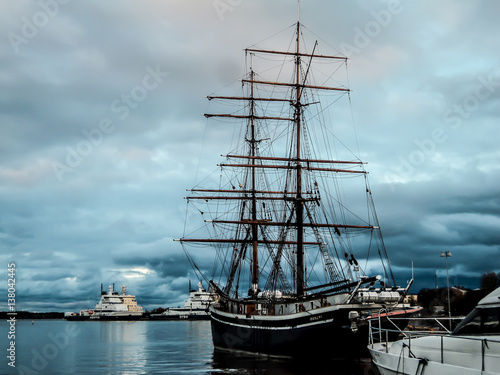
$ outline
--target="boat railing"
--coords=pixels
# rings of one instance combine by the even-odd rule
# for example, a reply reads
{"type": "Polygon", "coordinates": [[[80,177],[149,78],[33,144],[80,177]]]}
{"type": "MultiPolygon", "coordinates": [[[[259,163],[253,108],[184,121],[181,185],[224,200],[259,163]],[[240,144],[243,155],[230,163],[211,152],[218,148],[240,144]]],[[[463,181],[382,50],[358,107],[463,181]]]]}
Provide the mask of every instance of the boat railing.
{"type": "Polygon", "coordinates": [[[427,329],[418,330],[411,328],[411,331],[406,329],[402,329],[395,324],[399,320],[403,321],[408,319],[402,318],[393,318],[391,319],[387,319],[387,323],[393,327],[389,328],[385,327],[383,328],[379,325],[375,327],[376,321],[374,320],[368,320],[369,328],[369,344],[382,343],[388,344],[387,343],[394,340],[389,339],[389,337],[394,337],[412,339],[421,336],[432,334],[439,335],[448,335],[450,332],[442,323],[433,319],[425,318],[415,318],[411,320],[420,319],[424,321],[434,320],[438,326],[438,330],[431,326],[427,329]]]}
{"type": "Polygon", "coordinates": [[[408,318],[390,317],[383,308],[379,313],[377,318],[368,319],[369,329],[369,345],[373,346],[376,343],[384,343],[387,351],[388,349],[388,342],[403,338],[407,339],[410,344],[411,340],[418,337],[432,335],[450,335],[451,330],[446,327],[451,327],[463,320],[463,317],[412,317],[408,323],[408,318]],[[397,325],[398,321],[405,324],[397,325]]]}
{"type": "Polygon", "coordinates": [[[485,363],[485,357],[490,353],[496,353],[500,348],[500,341],[482,337],[462,336],[453,336],[448,328],[452,325],[443,323],[460,322],[464,317],[453,317],[449,318],[441,317],[429,317],[411,318],[410,323],[403,329],[397,325],[397,320],[401,321],[408,320],[408,318],[386,317],[382,312],[377,319],[368,319],[369,329],[369,346],[373,349],[375,344],[380,343],[388,354],[391,342],[402,339],[406,340],[402,345],[407,348],[409,356],[415,358],[412,352],[412,340],[420,337],[432,335],[439,336],[440,340],[439,351],[440,349],[440,362],[444,363],[445,345],[445,341],[454,340],[465,340],[476,341],[480,347],[482,372],[484,371],[485,363]],[[419,325],[422,322],[427,325],[419,325]],[[381,324],[384,323],[384,328],[381,324]]]}

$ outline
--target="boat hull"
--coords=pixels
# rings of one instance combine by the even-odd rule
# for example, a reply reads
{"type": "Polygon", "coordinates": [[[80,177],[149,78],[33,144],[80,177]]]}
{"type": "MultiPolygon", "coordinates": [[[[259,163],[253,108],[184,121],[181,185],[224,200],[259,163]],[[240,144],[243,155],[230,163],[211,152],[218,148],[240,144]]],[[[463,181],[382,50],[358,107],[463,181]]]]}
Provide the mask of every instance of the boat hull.
{"type": "Polygon", "coordinates": [[[136,321],[141,319],[143,315],[142,314],[138,315],[112,314],[108,314],[110,315],[93,315],[90,319],[90,320],[103,321],[136,321]]]}
{"type": "Polygon", "coordinates": [[[496,369],[495,372],[487,371],[481,371],[481,367],[475,368],[468,368],[463,366],[459,366],[427,360],[423,360],[420,358],[412,358],[405,355],[390,353],[386,353],[385,348],[382,348],[380,344],[368,347],[373,362],[377,367],[381,375],[412,375],[416,374],[437,375],[496,375],[500,374],[496,369]]]}
{"type": "Polygon", "coordinates": [[[109,316],[101,317],[79,316],[73,316],[71,317],[66,317],[64,318],[68,321],[137,321],[142,319],[142,316],[109,316]]]}
{"type": "Polygon", "coordinates": [[[239,351],[272,356],[301,358],[299,357],[356,358],[363,354],[369,354],[366,350],[367,338],[367,330],[362,328],[355,332],[351,329],[351,322],[348,315],[353,308],[326,307],[321,309],[282,316],[268,316],[233,314],[211,309],[211,324],[214,346],[218,349],[239,351]]]}
{"type": "Polygon", "coordinates": [[[69,321],[81,321],[90,320],[90,316],[83,316],[78,315],[74,316],[66,316],[63,318],[69,321]]]}
{"type": "Polygon", "coordinates": [[[202,312],[204,313],[196,313],[174,314],[159,314],[151,315],[150,318],[152,320],[207,320],[211,319],[208,313],[202,312]]]}

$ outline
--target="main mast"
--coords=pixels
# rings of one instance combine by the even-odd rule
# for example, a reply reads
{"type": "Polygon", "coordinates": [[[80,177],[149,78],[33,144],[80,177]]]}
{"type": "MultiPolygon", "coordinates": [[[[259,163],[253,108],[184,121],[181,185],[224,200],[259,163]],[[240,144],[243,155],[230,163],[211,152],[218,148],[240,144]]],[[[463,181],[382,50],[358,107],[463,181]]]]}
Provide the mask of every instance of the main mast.
{"type": "Polygon", "coordinates": [[[304,254],[303,241],[304,229],[302,191],[302,179],[301,156],[301,116],[302,108],[300,100],[301,99],[300,80],[300,20],[297,24],[295,67],[296,69],[296,87],[295,110],[296,139],[297,179],[296,183],[297,187],[296,191],[297,191],[295,204],[296,208],[297,242],[296,255],[297,260],[296,279],[296,286],[297,296],[301,297],[304,293],[305,280],[304,279],[304,254]]]}
{"type": "Polygon", "coordinates": [[[250,141],[250,158],[249,162],[252,166],[251,171],[251,196],[252,200],[251,205],[251,215],[253,224],[251,224],[252,236],[252,291],[254,295],[257,295],[258,291],[259,272],[258,251],[258,236],[257,213],[256,182],[256,170],[255,166],[256,160],[256,145],[257,141],[255,137],[255,118],[254,83],[253,84],[254,78],[253,63],[252,59],[254,54],[250,54],[250,79],[252,82],[250,86],[250,129],[251,133],[249,143],[250,141]]]}

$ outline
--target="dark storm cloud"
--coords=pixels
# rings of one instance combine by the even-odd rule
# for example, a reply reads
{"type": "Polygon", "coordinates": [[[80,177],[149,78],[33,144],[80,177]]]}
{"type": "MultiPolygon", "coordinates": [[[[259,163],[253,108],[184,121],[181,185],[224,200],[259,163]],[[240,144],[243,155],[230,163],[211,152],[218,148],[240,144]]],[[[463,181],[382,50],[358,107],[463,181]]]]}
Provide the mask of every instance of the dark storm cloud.
{"type": "MultiPolygon", "coordinates": [[[[213,1],[122,1],[10,1],[0,3],[2,47],[0,53],[0,260],[18,262],[18,291],[23,309],[72,310],[94,306],[101,284],[125,284],[146,308],[180,304],[187,296],[187,283],[198,281],[178,243],[171,240],[182,236],[185,221],[198,219],[184,216],[184,191],[214,170],[233,132],[228,123],[207,124],[201,113],[207,112],[206,94],[218,92],[245,75],[244,47],[267,44],[271,35],[288,43],[290,35],[278,33],[296,22],[296,6],[285,0],[226,2],[222,9],[213,1]],[[52,3],[51,11],[39,3],[52,3]]],[[[483,272],[500,270],[499,225],[500,216],[499,171],[500,64],[497,16],[500,4],[496,2],[362,1],[321,1],[302,5],[301,18],[306,30],[320,36],[320,46],[348,54],[353,115],[362,159],[366,160],[381,226],[397,279],[402,283],[410,277],[413,260],[417,287],[433,286],[436,274],[441,286],[445,273],[444,259],[439,257],[441,250],[451,250],[450,277],[461,284],[476,287],[483,272]]],[[[212,253],[196,247],[191,254],[200,268],[210,274],[212,253]]]]}
{"type": "Polygon", "coordinates": [[[186,277],[192,270],[191,266],[184,254],[174,254],[163,259],[137,256],[130,258],[120,258],[114,259],[114,263],[118,265],[124,265],[128,266],[141,265],[152,269],[162,278],[173,277],[171,278],[180,277],[186,277]]]}

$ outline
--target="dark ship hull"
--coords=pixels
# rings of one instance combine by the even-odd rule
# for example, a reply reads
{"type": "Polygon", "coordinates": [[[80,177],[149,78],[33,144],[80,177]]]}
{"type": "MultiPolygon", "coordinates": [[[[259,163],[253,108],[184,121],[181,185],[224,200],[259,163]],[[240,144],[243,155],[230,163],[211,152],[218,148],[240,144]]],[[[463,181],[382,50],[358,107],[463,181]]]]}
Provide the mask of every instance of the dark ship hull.
{"type": "Polygon", "coordinates": [[[178,313],[180,314],[168,314],[170,315],[162,314],[158,314],[150,315],[149,319],[152,320],[209,320],[210,318],[209,314],[205,312],[205,310],[200,311],[197,313],[193,313],[188,310],[189,311],[183,312],[178,313]]]}
{"type": "MultiPolygon", "coordinates": [[[[301,358],[301,357],[331,359],[347,359],[367,357],[368,329],[367,321],[352,319],[352,313],[356,313],[360,316],[369,312],[366,307],[359,304],[345,304],[347,305],[330,306],[286,315],[270,316],[228,313],[212,308],[211,312],[211,324],[214,347],[223,350],[240,351],[269,356],[301,358]]],[[[417,310],[402,311],[402,315],[408,318],[417,310]]],[[[383,317],[382,325],[388,328],[393,324],[383,317]]],[[[398,324],[403,328],[409,322],[404,320],[398,320],[398,324]]],[[[373,311],[379,311],[384,306],[373,306],[373,311]]]]}
{"type": "Polygon", "coordinates": [[[367,335],[359,331],[355,333],[350,329],[351,323],[348,317],[348,309],[331,309],[325,308],[325,311],[319,311],[315,314],[304,312],[299,313],[277,319],[266,319],[260,316],[251,316],[222,313],[216,310],[211,310],[211,320],[213,341],[215,348],[242,351],[265,355],[297,358],[303,356],[350,358],[358,356],[365,343],[367,335]],[[335,337],[335,340],[325,340],[330,337],[335,337]]]}
{"type": "Polygon", "coordinates": [[[69,321],[135,321],[143,319],[143,315],[71,315],[69,316],[65,316],[65,319],[69,321]]]}
{"type": "Polygon", "coordinates": [[[95,315],[90,318],[90,320],[99,321],[137,321],[142,319],[143,315],[139,315],[95,315]]]}
{"type": "Polygon", "coordinates": [[[90,320],[90,316],[74,315],[68,315],[70,316],[65,316],[64,318],[69,321],[83,321],[90,320]]]}

